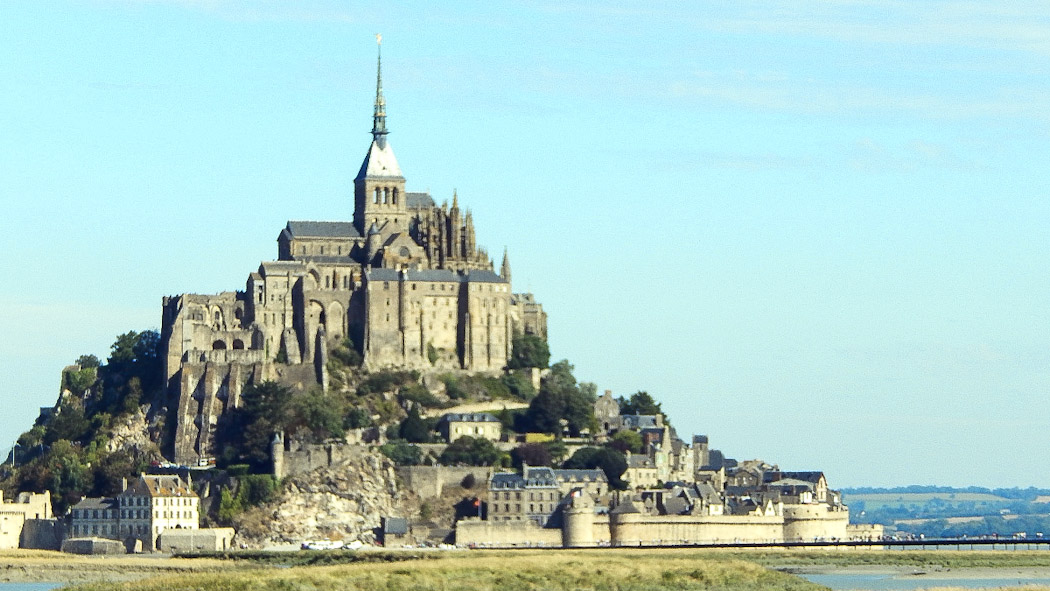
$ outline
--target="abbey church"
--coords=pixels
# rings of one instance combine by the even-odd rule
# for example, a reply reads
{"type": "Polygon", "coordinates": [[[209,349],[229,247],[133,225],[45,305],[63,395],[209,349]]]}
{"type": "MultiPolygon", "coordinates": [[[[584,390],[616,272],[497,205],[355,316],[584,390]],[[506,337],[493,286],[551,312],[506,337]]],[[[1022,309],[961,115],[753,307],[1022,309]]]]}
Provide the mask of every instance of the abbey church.
{"type": "Polygon", "coordinates": [[[499,372],[506,366],[515,332],[525,332],[546,338],[546,315],[531,294],[512,294],[510,265],[505,251],[499,273],[485,250],[477,245],[471,213],[460,209],[457,196],[439,206],[428,193],[407,192],[405,179],[388,139],[380,60],[378,69],[371,144],[354,182],[354,211],[352,221],[289,221],[279,235],[277,260],[263,263],[248,277],[245,290],[211,295],[185,294],[164,298],[161,338],[169,393],[179,400],[174,462],[191,465],[213,455],[212,443],[215,425],[223,412],[236,406],[244,385],[274,379],[296,386],[327,388],[327,350],[349,340],[362,356],[365,369],[392,367],[440,371],[499,372]]]}

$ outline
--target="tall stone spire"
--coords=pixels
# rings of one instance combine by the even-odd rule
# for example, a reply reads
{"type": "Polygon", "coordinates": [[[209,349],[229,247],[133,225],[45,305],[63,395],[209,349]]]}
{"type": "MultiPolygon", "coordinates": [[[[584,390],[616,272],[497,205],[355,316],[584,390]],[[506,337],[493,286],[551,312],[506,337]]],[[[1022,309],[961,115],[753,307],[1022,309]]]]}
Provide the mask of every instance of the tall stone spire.
{"type": "Polygon", "coordinates": [[[505,246],[500,274],[503,279],[509,283],[511,282],[511,269],[507,252],[507,248],[505,246]]]}
{"type": "Polygon", "coordinates": [[[383,96],[382,88],[381,69],[381,34],[376,34],[377,46],[377,86],[374,110],[374,121],[372,133],[374,139],[380,148],[385,148],[387,131],[386,126],[385,100],[383,96]]]}

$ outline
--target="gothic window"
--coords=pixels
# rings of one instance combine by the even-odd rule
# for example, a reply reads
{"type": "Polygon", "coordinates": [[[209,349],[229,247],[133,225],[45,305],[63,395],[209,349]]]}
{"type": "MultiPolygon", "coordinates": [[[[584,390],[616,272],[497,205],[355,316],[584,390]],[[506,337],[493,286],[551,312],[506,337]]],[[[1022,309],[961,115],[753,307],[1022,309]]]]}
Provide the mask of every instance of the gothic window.
{"type": "Polygon", "coordinates": [[[224,350],[227,348],[225,343],[224,341],[220,339],[213,342],[213,350],[224,350]]]}
{"type": "Polygon", "coordinates": [[[388,203],[389,195],[389,189],[387,188],[383,188],[383,194],[382,201],[383,205],[388,203]]]}
{"type": "Polygon", "coordinates": [[[241,350],[244,349],[244,345],[243,341],[239,339],[235,339],[233,342],[233,349],[237,350],[241,350]]]}
{"type": "Polygon", "coordinates": [[[399,189],[395,188],[392,191],[392,203],[396,205],[397,204],[398,194],[398,190],[399,189]]]}
{"type": "Polygon", "coordinates": [[[375,189],[374,201],[375,205],[380,203],[381,189],[377,187],[375,189]]]}

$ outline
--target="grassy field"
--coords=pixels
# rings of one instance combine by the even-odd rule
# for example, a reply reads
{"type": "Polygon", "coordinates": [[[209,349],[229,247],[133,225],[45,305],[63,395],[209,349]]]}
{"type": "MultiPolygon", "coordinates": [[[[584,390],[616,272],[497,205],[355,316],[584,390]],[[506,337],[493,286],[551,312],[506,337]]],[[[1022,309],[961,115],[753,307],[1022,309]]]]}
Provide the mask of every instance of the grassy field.
{"type": "Polygon", "coordinates": [[[1035,571],[1050,579],[1050,551],[970,551],[796,550],[599,549],[571,550],[416,552],[332,552],[238,553],[235,559],[203,558],[184,559],[147,556],[84,557],[48,552],[0,552],[0,579],[28,581],[75,581],[77,591],[122,589],[130,591],[348,590],[399,589],[426,591],[488,590],[675,591],[705,590],[734,591],[758,589],[776,591],[813,591],[823,588],[787,573],[826,570],[888,568],[910,572],[981,571],[997,573],[1035,571]]]}
{"type": "Polygon", "coordinates": [[[350,590],[477,591],[576,590],[585,591],[736,590],[809,591],[823,588],[792,575],[767,569],[755,563],[716,553],[670,550],[660,551],[652,550],[552,551],[510,552],[451,552],[439,554],[437,559],[406,562],[375,562],[337,565],[282,568],[262,566],[246,570],[170,575],[119,584],[101,583],[80,585],[72,588],[81,591],[99,591],[117,589],[144,591],[255,591],[282,590],[338,591],[350,590]]]}

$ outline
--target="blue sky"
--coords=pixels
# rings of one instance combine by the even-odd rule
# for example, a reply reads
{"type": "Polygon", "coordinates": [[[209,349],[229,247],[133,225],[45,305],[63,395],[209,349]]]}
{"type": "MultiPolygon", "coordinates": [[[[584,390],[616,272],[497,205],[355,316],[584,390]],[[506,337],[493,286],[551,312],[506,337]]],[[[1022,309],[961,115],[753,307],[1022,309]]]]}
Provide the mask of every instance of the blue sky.
{"type": "Polygon", "coordinates": [[[552,352],[575,363],[577,376],[619,395],[645,389],[663,401],[681,435],[704,433],[731,457],[767,459],[786,469],[824,469],[833,486],[925,484],[1050,487],[1050,396],[1050,18],[1042,2],[738,1],[654,4],[537,2],[509,7],[487,2],[401,3],[166,0],[0,1],[0,191],[4,281],[0,283],[0,441],[12,441],[57,395],[60,369],[84,352],[104,357],[117,333],[159,327],[162,295],[238,290],[260,261],[275,258],[277,233],[288,219],[350,220],[353,178],[368,146],[374,88],[375,33],[382,32],[389,135],[410,187],[472,208],[480,242],[495,256],[508,247],[517,290],[532,290],[549,311],[552,352]]]}

